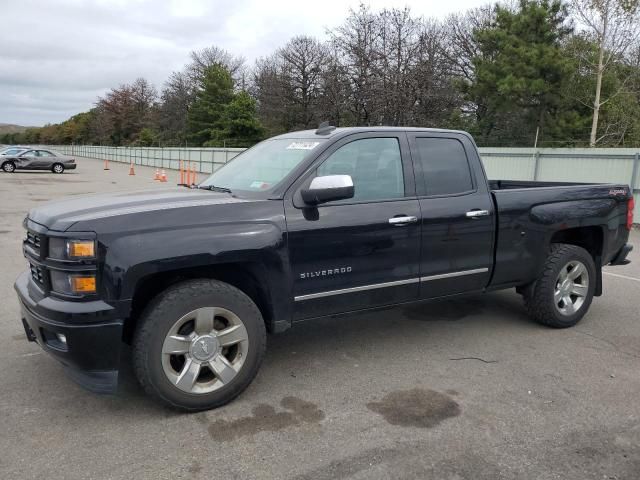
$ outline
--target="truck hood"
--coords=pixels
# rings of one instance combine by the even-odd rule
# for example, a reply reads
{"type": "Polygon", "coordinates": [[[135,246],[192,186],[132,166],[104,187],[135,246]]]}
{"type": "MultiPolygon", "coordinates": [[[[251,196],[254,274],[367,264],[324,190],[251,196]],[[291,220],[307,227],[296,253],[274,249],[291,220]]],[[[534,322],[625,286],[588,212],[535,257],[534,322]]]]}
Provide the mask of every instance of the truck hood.
{"type": "Polygon", "coordinates": [[[56,231],[66,231],[75,223],[111,217],[162,210],[168,210],[191,207],[233,203],[242,203],[247,201],[236,198],[228,194],[199,189],[174,188],[167,190],[149,190],[129,192],[122,192],[75,196],[46,203],[31,210],[28,216],[29,220],[56,231]]]}

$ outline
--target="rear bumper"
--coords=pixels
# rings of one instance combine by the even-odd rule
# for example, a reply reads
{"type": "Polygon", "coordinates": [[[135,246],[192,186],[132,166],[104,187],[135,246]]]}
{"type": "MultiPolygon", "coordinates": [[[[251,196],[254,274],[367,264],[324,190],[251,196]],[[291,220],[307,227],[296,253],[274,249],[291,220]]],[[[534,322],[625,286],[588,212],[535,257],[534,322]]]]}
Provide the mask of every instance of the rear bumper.
{"type": "Polygon", "coordinates": [[[73,163],[69,164],[64,164],[64,168],[70,170],[76,169],[77,168],[77,164],[76,163],[73,163]]]}
{"type": "Polygon", "coordinates": [[[633,249],[633,245],[629,244],[625,244],[614,257],[610,264],[611,265],[625,265],[631,262],[626,258],[633,249]]]}
{"type": "Polygon", "coordinates": [[[30,296],[28,285],[31,277],[27,270],[16,280],[15,287],[20,302],[22,321],[28,340],[37,342],[41,348],[62,363],[71,378],[85,388],[96,393],[116,393],[122,338],[123,320],[113,319],[113,309],[104,302],[87,302],[82,309],[78,309],[79,303],[59,300],[46,297],[38,302],[30,296]]]}

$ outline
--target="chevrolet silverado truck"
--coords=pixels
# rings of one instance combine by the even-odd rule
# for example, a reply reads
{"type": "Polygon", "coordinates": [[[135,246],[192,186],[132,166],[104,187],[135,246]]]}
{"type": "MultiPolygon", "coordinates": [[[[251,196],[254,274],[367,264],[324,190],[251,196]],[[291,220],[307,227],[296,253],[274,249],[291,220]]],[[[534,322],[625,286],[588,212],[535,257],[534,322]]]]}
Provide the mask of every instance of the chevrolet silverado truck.
{"type": "Polygon", "coordinates": [[[265,354],[267,332],[279,333],[302,321],[345,313],[514,287],[523,297],[530,317],[551,328],[574,326],[587,312],[594,296],[602,295],[602,266],[626,264],[634,202],[628,185],[590,184],[488,180],[472,136],[460,131],[413,128],[339,128],[323,125],[319,129],[285,134],[264,141],[239,155],[198,185],[159,190],[89,195],[51,202],[31,210],[25,220],[26,236],[23,248],[29,267],[15,282],[26,336],[60,361],[73,379],[94,392],[115,393],[123,348],[130,349],[135,374],[146,393],[169,406],[187,411],[215,408],[232,400],[252,382],[265,354]]]}

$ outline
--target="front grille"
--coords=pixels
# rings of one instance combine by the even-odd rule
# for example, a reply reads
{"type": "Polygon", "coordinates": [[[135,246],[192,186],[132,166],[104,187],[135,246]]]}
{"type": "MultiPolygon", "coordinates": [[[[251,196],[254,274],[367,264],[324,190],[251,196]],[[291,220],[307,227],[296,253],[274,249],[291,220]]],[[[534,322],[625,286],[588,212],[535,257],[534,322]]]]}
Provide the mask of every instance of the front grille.
{"type": "Polygon", "coordinates": [[[40,285],[44,285],[45,281],[45,277],[44,276],[45,274],[43,268],[33,264],[34,263],[30,263],[30,267],[31,275],[34,281],[40,285]]]}
{"type": "Polygon", "coordinates": [[[39,251],[41,242],[40,235],[34,232],[28,231],[26,241],[31,247],[37,251],[39,251]]]}

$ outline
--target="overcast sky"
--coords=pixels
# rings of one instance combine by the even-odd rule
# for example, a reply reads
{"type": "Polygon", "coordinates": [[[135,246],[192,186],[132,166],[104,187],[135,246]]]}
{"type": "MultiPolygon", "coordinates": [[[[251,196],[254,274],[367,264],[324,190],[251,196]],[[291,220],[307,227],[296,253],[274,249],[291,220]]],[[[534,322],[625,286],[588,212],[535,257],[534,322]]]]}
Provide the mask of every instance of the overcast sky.
{"type": "MultiPolygon", "coordinates": [[[[188,60],[189,51],[214,44],[246,58],[250,65],[258,57],[271,53],[294,35],[307,34],[324,38],[326,29],[335,27],[343,21],[350,7],[357,8],[358,0],[104,0],[0,0],[0,122],[34,126],[63,121],[72,115],[90,109],[98,97],[112,88],[144,76],[160,89],[164,81],[172,71],[181,69],[188,60]]],[[[442,18],[451,13],[490,3],[486,0],[363,0],[374,9],[410,6],[413,14],[442,18]]]]}

